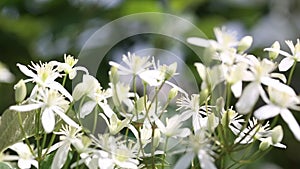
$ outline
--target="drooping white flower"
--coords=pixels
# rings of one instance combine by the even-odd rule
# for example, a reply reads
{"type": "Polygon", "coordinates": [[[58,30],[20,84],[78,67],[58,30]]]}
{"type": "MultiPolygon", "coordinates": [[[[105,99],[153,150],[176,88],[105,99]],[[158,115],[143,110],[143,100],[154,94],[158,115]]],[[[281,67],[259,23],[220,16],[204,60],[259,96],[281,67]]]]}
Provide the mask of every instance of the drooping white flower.
{"type": "Polygon", "coordinates": [[[156,119],[155,122],[155,123],[160,131],[168,137],[185,137],[191,134],[191,131],[187,128],[181,128],[183,124],[183,120],[181,116],[179,115],[175,115],[170,118],[166,118],[166,125],[164,125],[162,121],[160,119],[156,119]]]}
{"type": "Polygon", "coordinates": [[[100,84],[96,78],[90,75],[86,74],[87,75],[83,75],[83,81],[75,86],[75,87],[72,94],[75,100],[79,100],[80,98],[84,99],[88,98],[88,102],[87,100],[80,108],[80,113],[79,111],[80,118],[83,118],[87,115],[91,113],[96,106],[97,105],[99,105],[107,116],[109,116],[109,117],[114,113],[110,107],[107,103],[107,99],[111,97],[112,95],[112,91],[109,87],[107,90],[102,89],[102,88],[100,84]],[[86,98],[83,98],[83,96],[86,96],[86,98]]]}
{"type": "Polygon", "coordinates": [[[64,62],[51,61],[58,66],[57,67],[57,68],[59,72],[63,71],[68,75],[70,79],[74,79],[77,74],[78,69],[79,70],[83,71],[87,74],[88,74],[88,70],[84,67],[80,66],[76,66],[75,68],[75,66],[78,61],[78,59],[74,59],[74,57],[70,55],[64,54],[64,62]]]}
{"type": "Polygon", "coordinates": [[[212,130],[217,126],[218,122],[218,118],[214,117],[210,117],[213,119],[209,119],[209,117],[212,113],[210,110],[210,106],[200,106],[200,95],[196,94],[192,94],[190,99],[188,96],[181,97],[183,98],[178,99],[177,104],[180,107],[176,110],[183,110],[183,111],[181,115],[182,120],[186,120],[192,117],[192,123],[193,129],[195,132],[201,129],[202,128],[210,130],[212,130]]]}
{"type": "Polygon", "coordinates": [[[288,45],[288,46],[291,52],[291,54],[281,50],[276,46],[269,48],[265,48],[264,50],[266,51],[275,52],[280,54],[284,56],[285,56],[285,58],[281,60],[278,66],[279,67],[279,71],[286,71],[291,68],[294,63],[295,62],[299,62],[300,60],[300,40],[298,39],[297,38],[297,42],[295,46],[292,41],[288,40],[284,42],[288,45]]]}
{"type": "Polygon", "coordinates": [[[248,75],[247,80],[251,81],[244,89],[242,94],[240,98],[236,104],[236,108],[239,113],[244,114],[249,113],[254,106],[260,96],[261,96],[263,100],[267,100],[267,97],[262,85],[263,84],[267,86],[272,86],[276,88],[278,87],[274,84],[278,84],[278,80],[273,78],[278,78],[282,80],[284,82],[286,82],[286,79],[284,75],[277,73],[271,73],[276,67],[275,63],[274,63],[267,59],[259,60],[254,56],[248,54],[247,58],[249,58],[250,62],[249,61],[250,66],[249,68],[252,74],[253,75],[248,75]]]}
{"type": "Polygon", "coordinates": [[[109,117],[109,121],[107,118],[104,114],[100,114],[101,116],[105,121],[109,129],[110,134],[115,135],[120,132],[123,128],[128,126],[130,121],[130,119],[126,118],[122,120],[118,119],[117,115],[116,114],[112,114],[110,118],[109,117]]]}
{"type": "Polygon", "coordinates": [[[111,61],[109,63],[110,65],[115,67],[118,68],[120,76],[121,75],[137,75],[141,73],[146,70],[146,69],[152,65],[149,61],[150,56],[146,57],[141,57],[134,54],[135,53],[131,54],[130,52],[128,52],[128,56],[125,55],[124,54],[122,59],[125,64],[125,66],[122,65],[118,63],[111,61]]]}
{"type": "Polygon", "coordinates": [[[55,114],[57,114],[63,120],[68,124],[76,128],[80,128],[80,126],[69,117],[65,114],[65,112],[69,106],[69,102],[57,91],[52,89],[44,89],[40,88],[37,93],[36,100],[32,99],[30,103],[28,104],[11,106],[9,109],[20,112],[25,112],[34,110],[39,109],[41,109],[41,117],[42,125],[46,133],[49,133],[53,131],[55,126],[55,114]]]}
{"type": "Polygon", "coordinates": [[[261,144],[267,143],[272,146],[282,148],[286,148],[286,146],[280,143],[282,139],[282,136],[276,137],[276,138],[274,136],[274,132],[279,132],[275,130],[270,130],[270,126],[268,122],[264,125],[258,123],[257,119],[253,118],[251,121],[249,118],[249,126],[238,133],[239,134],[237,138],[236,138],[234,142],[236,143],[243,144],[249,144],[253,142],[255,140],[259,140],[263,143],[261,144]],[[275,138],[274,140],[273,138],[271,137],[275,138]],[[275,140],[277,141],[272,141],[275,140]]]}
{"type": "Polygon", "coordinates": [[[28,146],[22,142],[18,142],[9,147],[10,149],[14,151],[18,154],[18,159],[17,157],[18,163],[18,167],[22,169],[30,169],[32,165],[33,166],[37,168],[38,168],[38,163],[35,159],[35,157],[31,152],[28,146]]]}
{"type": "Polygon", "coordinates": [[[0,63],[0,82],[10,83],[14,80],[14,76],[5,65],[1,62],[0,63]]]}
{"type": "Polygon", "coordinates": [[[69,93],[61,84],[55,81],[58,77],[62,77],[61,76],[58,71],[55,64],[53,62],[47,63],[41,63],[41,62],[38,64],[32,63],[32,66],[28,66],[30,69],[23,65],[18,63],[17,65],[22,73],[23,73],[30,78],[23,81],[28,82],[33,82],[37,84],[32,91],[32,95],[36,94],[37,89],[40,87],[44,88],[47,87],[51,89],[54,89],[58,91],[68,98],[71,102],[73,100],[72,96],[69,93]]]}
{"type": "Polygon", "coordinates": [[[60,135],[60,141],[61,142],[55,143],[59,145],[59,147],[53,159],[52,166],[51,164],[51,169],[59,169],[63,167],[67,159],[69,151],[71,147],[71,144],[78,143],[80,140],[79,136],[80,138],[82,134],[81,132],[80,134],[81,129],[70,127],[72,126],[63,126],[61,130],[58,132],[54,132],[55,134],[60,135]]]}
{"type": "Polygon", "coordinates": [[[268,92],[270,99],[271,100],[267,102],[267,105],[261,107],[254,112],[254,116],[260,120],[263,120],[271,118],[276,116],[280,114],[282,118],[288,125],[290,129],[298,141],[299,139],[300,141],[300,127],[297,121],[289,109],[297,110],[299,111],[300,110],[299,103],[300,105],[300,100],[292,88],[287,85],[281,83],[277,83],[277,88],[270,87],[268,88],[268,92]]]}

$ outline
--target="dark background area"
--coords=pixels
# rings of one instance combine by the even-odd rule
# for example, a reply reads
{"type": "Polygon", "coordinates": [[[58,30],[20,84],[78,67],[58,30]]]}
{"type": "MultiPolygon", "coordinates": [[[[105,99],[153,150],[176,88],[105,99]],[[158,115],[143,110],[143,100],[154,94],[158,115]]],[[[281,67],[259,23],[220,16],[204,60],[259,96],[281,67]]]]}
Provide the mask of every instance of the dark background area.
{"type": "MultiPolygon", "coordinates": [[[[26,78],[16,67],[16,63],[30,64],[30,61],[49,61],[54,59],[62,61],[64,52],[66,53],[78,56],[84,44],[93,33],[106,24],[114,20],[127,15],[144,12],[156,12],[169,13],[186,19],[190,21],[200,29],[209,38],[214,38],[213,28],[219,26],[225,26],[229,29],[237,31],[240,36],[251,35],[255,38],[252,48],[248,51],[262,57],[268,56],[262,49],[271,45],[275,40],[279,41],[283,49],[288,50],[283,40],[292,40],[295,42],[300,33],[300,1],[294,0],[283,1],[281,0],[230,0],[226,1],[222,0],[0,0],[0,61],[5,64],[15,76],[15,79],[26,78]]],[[[252,166],[244,168],[267,168],[274,169],[278,168],[295,169],[300,167],[300,144],[294,138],[285,123],[279,121],[285,130],[284,144],[289,145],[286,150],[274,149],[266,156],[252,166]]],[[[112,48],[105,59],[109,60],[117,55],[131,51],[148,47],[152,47],[165,49],[171,43],[177,43],[172,39],[159,37],[155,35],[147,34],[149,35],[138,35],[125,39],[112,48]]],[[[0,112],[3,112],[10,105],[14,104],[14,95],[13,86],[16,81],[10,84],[4,83],[0,83],[0,112]]],[[[192,52],[182,45],[180,46],[180,54],[184,56],[184,62],[192,67],[195,60],[192,52]]],[[[102,63],[100,71],[97,76],[104,87],[107,85],[107,71],[109,68],[107,61],[102,63]]],[[[299,80],[300,66],[297,66],[292,85],[299,94],[300,91],[299,80]]],[[[299,122],[300,120],[299,111],[294,113],[299,122]]],[[[122,30],[122,26],[118,29],[122,30]]],[[[172,25],[176,28],[177,25],[172,25]]]]}

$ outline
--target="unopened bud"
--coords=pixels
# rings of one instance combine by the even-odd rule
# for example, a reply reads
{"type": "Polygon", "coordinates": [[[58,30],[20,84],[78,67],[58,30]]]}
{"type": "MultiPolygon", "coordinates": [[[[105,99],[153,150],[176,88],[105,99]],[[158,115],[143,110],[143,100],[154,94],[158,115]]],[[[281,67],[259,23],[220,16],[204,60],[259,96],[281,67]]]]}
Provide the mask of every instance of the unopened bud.
{"type": "MultiPolygon", "coordinates": [[[[278,57],[279,53],[280,52],[269,51],[269,58],[272,60],[274,60],[278,57]]],[[[276,50],[280,50],[280,43],[277,41],[275,41],[271,47],[272,48],[276,50]]]]}
{"type": "Polygon", "coordinates": [[[243,52],[245,51],[252,45],[253,39],[251,36],[247,36],[243,37],[240,41],[238,45],[238,52],[243,52]]]}
{"type": "Polygon", "coordinates": [[[19,103],[23,101],[26,97],[27,93],[27,91],[25,83],[23,79],[22,79],[14,86],[15,92],[15,99],[17,103],[19,103]]]}
{"type": "Polygon", "coordinates": [[[110,82],[114,84],[118,83],[119,79],[118,70],[117,68],[113,66],[113,68],[112,66],[109,73],[110,81],[110,82]]]}
{"type": "Polygon", "coordinates": [[[264,151],[270,147],[270,143],[266,140],[266,141],[261,142],[259,146],[259,150],[264,151]]]}
{"type": "Polygon", "coordinates": [[[283,137],[283,130],[281,126],[280,125],[276,126],[274,129],[273,127],[271,138],[272,136],[272,142],[273,144],[280,143],[282,141],[283,137]]]}
{"type": "Polygon", "coordinates": [[[178,89],[175,87],[173,88],[169,91],[168,98],[168,100],[172,100],[173,99],[177,96],[178,92],[178,89]]]}
{"type": "Polygon", "coordinates": [[[160,133],[159,129],[155,129],[154,132],[154,136],[153,140],[154,138],[153,142],[153,146],[156,148],[157,148],[160,142],[161,133],[160,133]]]}
{"type": "Polygon", "coordinates": [[[215,113],[212,113],[208,115],[208,120],[207,127],[209,131],[209,132],[213,133],[218,124],[218,118],[217,120],[214,114],[215,113]]]}

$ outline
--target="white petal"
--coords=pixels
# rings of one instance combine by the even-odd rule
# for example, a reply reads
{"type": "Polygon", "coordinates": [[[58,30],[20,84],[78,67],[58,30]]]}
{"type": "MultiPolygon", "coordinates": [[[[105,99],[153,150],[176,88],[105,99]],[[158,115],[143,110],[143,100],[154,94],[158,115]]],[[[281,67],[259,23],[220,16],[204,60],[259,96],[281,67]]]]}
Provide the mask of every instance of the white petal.
{"type": "Polygon", "coordinates": [[[65,163],[67,159],[68,154],[70,147],[70,143],[66,142],[57,150],[57,151],[54,157],[52,164],[51,169],[58,169],[62,168],[65,163]]]}
{"type": "Polygon", "coordinates": [[[208,40],[206,39],[204,39],[196,37],[191,37],[187,39],[187,42],[194,45],[202,47],[206,47],[205,48],[210,46],[210,44],[208,40]]]}
{"type": "Polygon", "coordinates": [[[60,116],[63,121],[64,121],[69,125],[78,129],[81,127],[69,117],[63,112],[59,110],[55,109],[54,108],[55,113],[60,116]]]}
{"type": "Polygon", "coordinates": [[[30,70],[25,66],[21,64],[18,63],[17,65],[22,73],[23,73],[27,76],[32,77],[38,76],[30,70]]]}
{"type": "Polygon", "coordinates": [[[287,80],[284,74],[278,73],[271,73],[271,75],[270,73],[271,77],[280,79],[284,84],[285,82],[286,84],[287,80]]]}
{"type": "Polygon", "coordinates": [[[54,130],[55,122],[55,116],[54,112],[51,109],[47,108],[43,111],[41,119],[42,121],[42,125],[46,133],[49,133],[53,131],[54,130]]]}
{"type": "Polygon", "coordinates": [[[103,110],[106,116],[110,118],[112,115],[113,113],[114,115],[114,113],[110,106],[107,104],[100,102],[98,104],[103,110]]]}
{"type": "Polygon", "coordinates": [[[69,92],[59,83],[55,81],[53,83],[52,81],[49,85],[48,83],[48,87],[59,91],[62,95],[66,96],[72,103],[73,99],[73,98],[69,92]]]}
{"type": "Polygon", "coordinates": [[[233,93],[236,98],[240,97],[242,92],[242,81],[240,81],[236,83],[231,86],[231,89],[233,93]]]}
{"type": "Polygon", "coordinates": [[[145,71],[139,74],[140,78],[151,86],[159,86],[162,82],[163,79],[161,75],[159,74],[161,74],[160,71],[156,70],[148,70],[146,71],[145,71]]]}
{"type": "Polygon", "coordinates": [[[286,52],[279,49],[271,48],[265,48],[264,51],[268,51],[275,52],[287,57],[292,57],[292,55],[286,52]]]}
{"type": "Polygon", "coordinates": [[[87,94],[86,89],[86,87],[84,83],[80,83],[76,85],[73,91],[72,95],[74,100],[77,101],[84,95],[87,94]]]}
{"type": "Polygon", "coordinates": [[[267,105],[263,106],[258,109],[254,112],[254,116],[259,120],[263,120],[271,118],[279,114],[281,109],[279,107],[272,105],[267,105]]]}
{"type": "Polygon", "coordinates": [[[292,114],[288,109],[283,109],[281,112],[281,116],[283,119],[288,125],[290,129],[298,141],[300,141],[300,125],[299,127],[298,123],[295,118],[292,114]]]}
{"type": "Polygon", "coordinates": [[[182,137],[183,138],[188,136],[192,133],[191,132],[189,128],[181,128],[183,129],[178,129],[176,136],[182,137]]]}
{"type": "Polygon", "coordinates": [[[291,58],[287,57],[287,58],[282,59],[278,66],[280,72],[281,71],[286,71],[290,68],[291,68],[294,63],[294,60],[291,58]]]}
{"type": "Polygon", "coordinates": [[[249,84],[245,87],[245,88],[240,98],[236,104],[236,108],[239,113],[241,114],[245,114],[249,113],[254,106],[258,99],[259,95],[259,89],[258,89],[260,84],[256,83],[257,82],[253,82],[249,84]]]}
{"type": "Polygon", "coordinates": [[[94,101],[89,101],[85,103],[84,103],[80,110],[80,118],[84,118],[84,117],[92,112],[95,107],[97,103],[94,101]]]}
{"type": "Polygon", "coordinates": [[[12,110],[20,112],[25,112],[38,109],[42,107],[43,105],[43,103],[38,103],[36,104],[19,105],[11,106],[10,105],[9,109],[12,110]]]}
{"type": "Polygon", "coordinates": [[[31,164],[30,160],[22,159],[22,158],[18,160],[18,167],[22,169],[27,169],[31,168],[31,164]]]}

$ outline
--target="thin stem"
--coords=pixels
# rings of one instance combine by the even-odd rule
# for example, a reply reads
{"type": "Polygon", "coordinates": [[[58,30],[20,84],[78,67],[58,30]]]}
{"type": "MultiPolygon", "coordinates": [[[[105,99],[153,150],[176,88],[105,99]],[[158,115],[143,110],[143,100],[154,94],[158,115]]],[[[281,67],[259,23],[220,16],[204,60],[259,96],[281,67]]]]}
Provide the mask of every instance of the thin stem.
{"type": "Polygon", "coordinates": [[[164,147],[164,151],[163,149],[164,153],[164,154],[162,162],[162,169],[164,169],[165,160],[167,155],[167,146],[169,137],[167,135],[164,147]]]}
{"type": "Polygon", "coordinates": [[[226,101],[226,109],[229,109],[231,101],[231,84],[229,83],[225,86],[227,87],[226,90],[226,96],[227,94],[226,101]]]}
{"type": "Polygon", "coordinates": [[[93,125],[92,132],[93,134],[96,130],[97,125],[98,113],[98,105],[96,105],[94,109],[94,120],[93,125]]]}
{"type": "Polygon", "coordinates": [[[36,116],[35,122],[36,126],[35,127],[36,129],[35,134],[36,144],[38,152],[38,157],[37,159],[39,168],[41,167],[40,165],[42,158],[42,148],[40,144],[40,136],[39,132],[40,128],[39,129],[40,124],[40,120],[41,112],[39,111],[37,111],[36,116]]]}
{"type": "Polygon", "coordinates": [[[67,73],[64,77],[63,81],[62,86],[65,86],[66,80],[68,75],[67,73]]]}
{"type": "Polygon", "coordinates": [[[290,85],[292,78],[294,72],[297,64],[297,61],[295,60],[291,69],[289,75],[287,83],[287,85],[290,85]]]}

